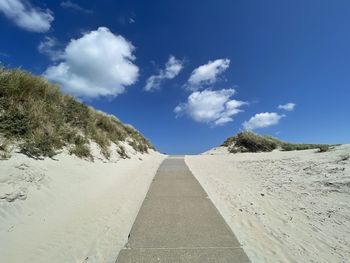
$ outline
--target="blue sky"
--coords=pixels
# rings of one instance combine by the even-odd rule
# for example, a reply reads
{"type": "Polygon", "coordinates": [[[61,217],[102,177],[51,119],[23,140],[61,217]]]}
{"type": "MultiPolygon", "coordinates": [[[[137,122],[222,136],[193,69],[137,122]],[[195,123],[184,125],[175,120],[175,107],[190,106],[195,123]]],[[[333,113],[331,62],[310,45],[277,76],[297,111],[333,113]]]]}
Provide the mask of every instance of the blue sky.
{"type": "Polygon", "coordinates": [[[243,129],[249,129],[293,142],[350,143],[350,19],[350,2],[346,0],[299,0],[291,1],[269,0],[234,1],[230,0],[210,1],[133,1],[129,0],[71,1],[48,1],[0,0],[0,62],[7,67],[20,67],[36,74],[40,74],[61,85],[62,89],[96,108],[117,116],[124,122],[132,124],[151,140],[160,151],[168,153],[198,153],[220,144],[229,136],[243,129]]]}

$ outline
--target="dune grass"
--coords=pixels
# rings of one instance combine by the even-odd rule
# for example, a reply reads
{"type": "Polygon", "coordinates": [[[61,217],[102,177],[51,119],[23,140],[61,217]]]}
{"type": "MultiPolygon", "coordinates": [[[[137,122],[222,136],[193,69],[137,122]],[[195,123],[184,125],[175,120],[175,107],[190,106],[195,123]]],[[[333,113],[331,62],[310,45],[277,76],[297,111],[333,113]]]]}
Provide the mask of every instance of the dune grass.
{"type": "Polygon", "coordinates": [[[80,157],[87,157],[91,156],[89,145],[89,140],[94,141],[101,147],[101,152],[107,159],[110,155],[109,148],[111,142],[117,144],[121,141],[127,141],[138,152],[145,152],[154,147],[137,130],[128,125],[123,124],[116,117],[97,111],[78,101],[72,97],[64,94],[60,91],[59,87],[50,83],[41,77],[31,75],[30,73],[17,69],[13,70],[4,68],[0,68],[0,134],[7,139],[19,143],[20,151],[30,156],[34,157],[45,156],[52,157],[61,149],[66,146],[71,148],[70,152],[80,157]]]}
{"type": "Polygon", "coordinates": [[[311,149],[319,149],[319,152],[325,152],[330,149],[330,145],[320,144],[299,144],[284,142],[273,137],[267,136],[259,135],[253,132],[247,131],[238,133],[237,135],[228,138],[222,145],[228,148],[231,153],[244,152],[269,152],[274,150],[279,149],[283,151],[302,150],[311,149]]]}

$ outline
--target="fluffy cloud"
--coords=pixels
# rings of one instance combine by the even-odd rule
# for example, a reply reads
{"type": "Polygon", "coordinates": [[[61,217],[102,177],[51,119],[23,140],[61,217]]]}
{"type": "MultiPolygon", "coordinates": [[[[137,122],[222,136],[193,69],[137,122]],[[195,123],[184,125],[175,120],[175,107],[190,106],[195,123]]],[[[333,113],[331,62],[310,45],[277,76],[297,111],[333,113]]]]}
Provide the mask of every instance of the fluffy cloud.
{"type": "Polygon", "coordinates": [[[60,3],[61,7],[68,9],[70,9],[81,12],[87,14],[91,14],[93,13],[92,10],[86,9],[77,4],[73,2],[68,0],[69,1],[63,1],[60,3]]]}
{"type": "Polygon", "coordinates": [[[194,69],[186,85],[187,88],[191,90],[197,90],[203,88],[203,86],[212,84],[216,82],[220,74],[227,70],[230,64],[230,60],[228,59],[218,59],[214,61],[209,61],[207,64],[199,66],[198,68],[194,69]]]}
{"type": "Polygon", "coordinates": [[[233,121],[233,116],[242,111],[240,107],[248,103],[231,99],[231,98],[235,93],[234,89],[211,90],[207,89],[202,91],[196,91],[189,95],[187,102],[179,104],[174,110],[177,115],[186,114],[194,120],[198,122],[207,123],[213,125],[223,125],[229,122],[233,121]]]}
{"type": "Polygon", "coordinates": [[[153,75],[148,78],[145,85],[144,90],[149,91],[153,91],[160,88],[161,82],[166,79],[172,79],[176,77],[179,74],[183,67],[183,63],[182,61],[177,59],[173,56],[170,56],[168,61],[165,66],[165,69],[160,71],[158,75],[153,75]]]}
{"type": "Polygon", "coordinates": [[[285,115],[280,115],[276,113],[272,112],[273,113],[267,112],[263,113],[259,113],[250,118],[249,120],[243,123],[243,127],[247,130],[251,130],[259,128],[262,128],[278,124],[281,118],[285,117],[285,115]]]}
{"type": "Polygon", "coordinates": [[[139,72],[138,67],[133,62],[135,58],[133,54],[134,49],[133,45],[121,36],[112,34],[109,29],[104,27],[100,27],[96,31],[92,31],[85,34],[80,38],[71,40],[63,52],[63,61],[56,65],[51,66],[47,68],[43,75],[48,79],[61,85],[64,91],[79,97],[88,97],[92,98],[102,96],[117,96],[125,91],[125,87],[134,84],[137,80],[139,72]]]}
{"type": "Polygon", "coordinates": [[[296,105],[295,103],[286,103],[288,104],[280,105],[279,104],[278,109],[282,109],[288,111],[293,111],[296,105]]]}
{"type": "Polygon", "coordinates": [[[57,40],[55,38],[51,37],[45,37],[44,40],[39,43],[38,47],[38,51],[42,54],[47,55],[51,60],[56,61],[61,59],[64,58],[64,53],[60,50],[58,48],[59,44],[57,40]]]}
{"type": "Polygon", "coordinates": [[[0,11],[13,22],[18,26],[26,30],[34,32],[46,32],[51,28],[51,23],[54,19],[52,12],[48,9],[44,10],[34,7],[30,5],[29,1],[21,0],[0,0],[0,11]]]}

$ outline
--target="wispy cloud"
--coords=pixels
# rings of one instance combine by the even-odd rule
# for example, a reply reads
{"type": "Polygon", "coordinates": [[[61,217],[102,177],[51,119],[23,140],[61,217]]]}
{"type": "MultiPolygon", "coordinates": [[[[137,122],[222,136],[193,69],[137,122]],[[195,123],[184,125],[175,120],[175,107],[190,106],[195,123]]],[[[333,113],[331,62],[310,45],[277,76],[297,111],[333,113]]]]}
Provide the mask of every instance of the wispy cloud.
{"type": "Polygon", "coordinates": [[[185,114],[197,122],[206,123],[214,126],[219,125],[223,125],[229,122],[233,122],[233,116],[237,114],[242,111],[240,108],[248,103],[232,99],[231,98],[235,93],[235,89],[231,89],[211,90],[207,89],[202,91],[196,91],[190,94],[188,98],[186,103],[182,103],[177,106],[174,110],[177,115],[185,114]]]}
{"type": "Polygon", "coordinates": [[[295,108],[296,104],[295,103],[291,103],[291,102],[283,105],[279,105],[278,108],[278,109],[282,109],[288,111],[293,111],[295,108]]]}
{"type": "Polygon", "coordinates": [[[51,23],[54,19],[52,12],[48,9],[41,9],[37,7],[32,6],[29,1],[21,0],[0,0],[0,11],[8,18],[19,27],[28,31],[41,33],[46,32],[50,29],[51,23]]]}
{"type": "Polygon", "coordinates": [[[92,10],[84,8],[79,5],[78,4],[68,0],[67,1],[63,1],[60,3],[61,7],[68,9],[70,9],[87,14],[92,14],[93,12],[92,10]]]}
{"type": "Polygon", "coordinates": [[[138,80],[139,68],[132,62],[136,59],[133,54],[134,48],[132,44],[120,35],[113,34],[108,28],[100,27],[97,30],[85,33],[81,38],[71,40],[64,50],[62,60],[59,64],[48,67],[43,75],[48,79],[61,85],[64,91],[79,97],[86,98],[95,98],[101,96],[116,96],[124,92],[127,86],[134,84],[138,80]]]}
{"type": "Polygon", "coordinates": [[[243,123],[243,127],[247,130],[255,130],[253,129],[268,127],[273,125],[277,125],[281,119],[281,118],[285,117],[285,115],[281,115],[277,113],[271,112],[263,112],[265,113],[260,113],[256,114],[247,121],[243,123]]]}
{"type": "Polygon", "coordinates": [[[180,60],[171,55],[169,59],[165,65],[165,69],[159,71],[158,75],[153,75],[148,78],[146,82],[146,84],[144,88],[145,91],[153,91],[159,89],[162,82],[167,79],[172,79],[174,78],[179,74],[183,67],[183,61],[180,60]]]}
{"type": "Polygon", "coordinates": [[[60,45],[56,38],[47,36],[39,43],[38,48],[39,53],[43,54],[49,57],[51,60],[56,61],[64,58],[64,53],[59,47],[60,45]]]}
{"type": "Polygon", "coordinates": [[[188,88],[186,89],[193,90],[191,91],[202,89],[206,86],[214,84],[218,79],[220,74],[221,74],[228,69],[230,64],[230,60],[226,58],[227,59],[218,59],[214,61],[210,61],[206,64],[202,65],[195,69],[193,71],[185,86],[188,88]]]}

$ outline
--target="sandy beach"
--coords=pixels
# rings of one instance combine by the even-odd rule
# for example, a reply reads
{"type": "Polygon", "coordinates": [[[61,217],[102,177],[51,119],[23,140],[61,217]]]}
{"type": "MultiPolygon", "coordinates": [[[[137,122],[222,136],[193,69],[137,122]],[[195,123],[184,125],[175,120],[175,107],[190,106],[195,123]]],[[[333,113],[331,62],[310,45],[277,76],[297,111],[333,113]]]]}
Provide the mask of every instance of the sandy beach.
{"type": "Polygon", "coordinates": [[[347,157],[350,153],[350,145],[343,145],[324,153],[318,153],[314,150],[284,152],[276,151],[268,153],[249,153],[229,154],[225,147],[220,147],[201,155],[191,156],[186,156],[186,162],[192,172],[199,181],[236,235],[252,262],[349,262],[350,254],[350,161],[347,157]]]}
{"type": "Polygon", "coordinates": [[[114,262],[120,250],[126,242],[130,230],[155,173],[165,156],[151,150],[150,154],[141,154],[134,152],[131,147],[127,148],[130,159],[122,159],[114,155],[111,161],[106,161],[95,151],[95,162],[90,162],[62,152],[53,159],[35,160],[16,153],[8,160],[0,160],[0,262],[100,262],[114,262]]]}
{"type": "Polygon", "coordinates": [[[0,215],[0,263],[350,263],[350,49],[350,1],[166,1],[0,0],[0,215]]]}

